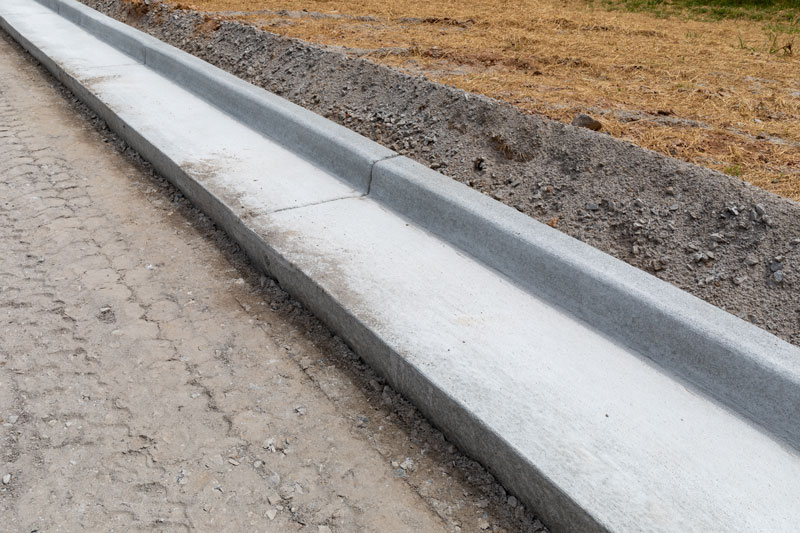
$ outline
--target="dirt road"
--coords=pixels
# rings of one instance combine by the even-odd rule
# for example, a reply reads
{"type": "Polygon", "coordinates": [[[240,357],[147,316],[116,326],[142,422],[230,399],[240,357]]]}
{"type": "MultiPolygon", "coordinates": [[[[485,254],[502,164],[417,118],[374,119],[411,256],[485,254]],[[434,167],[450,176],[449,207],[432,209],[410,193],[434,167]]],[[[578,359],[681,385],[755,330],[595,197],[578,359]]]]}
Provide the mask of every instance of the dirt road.
{"type": "Polygon", "coordinates": [[[0,513],[5,531],[310,531],[539,531],[544,528],[476,464],[463,457],[341,343],[276,285],[251,269],[236,248],[176,192],[132,156],[119,153],[120,142],[95,122],[3,34],[0,38],[0,445],[0,513]]]}

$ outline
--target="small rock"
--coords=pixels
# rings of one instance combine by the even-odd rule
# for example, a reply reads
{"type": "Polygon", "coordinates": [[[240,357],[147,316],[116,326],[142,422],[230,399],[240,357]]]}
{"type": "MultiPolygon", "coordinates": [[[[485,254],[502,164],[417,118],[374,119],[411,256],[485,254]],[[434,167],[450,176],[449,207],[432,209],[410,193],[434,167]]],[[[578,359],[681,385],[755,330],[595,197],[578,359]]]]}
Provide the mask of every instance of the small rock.
{"type": "Polygon", "coordinates": [[[669,208],[670,211],[677,211],[679,209],[679,205],[677,204],[672,204],[669,208]]]}
{"type": "Polygon", "coordinates": [[[512,495],[513,496],[509,496],[507,502],[510,507],[515,508],[517,507],[518,503],[518,502],[517,498],[512,495]]]}
{"type": "Polygon", "coordinates": [[[273,493],[268,496],[268,500],[271,505],[275,505],[281,502],[282,500],[280,496],[276,493],[273,493]]]}
{"type": "Polygon", "coordinates": [[[277,514],[277,510],[275,509],[271,509],[266,512],[266,516],[270,519],[268,520],[274,520],[277,514]]]}
{"type": "Polygon", "coordinates": [[[596,203],[592,202],[588,202],[586,205],[586,209],[591,211],[595,211],[599,209],[599,205],[596,203]]]}
{"type": "Polygon", "coordinates": [[[12,415],[8,417],[8,422],[12,423],[10,424],[15,424],[17,421],[18,420],[18,416],[16,415],[12,415]]]}
{"type": "Polygon", "coordinates": [[[323,525],[319,525],[318,528],[318,533],[332,533],[332,530],[327,526],[323,525]]]}
{"type": "Polygon", "coordinates": [[[404,470],[413,470],[415,465],[414,464],[413,460],[410,458],[406,457],[404,461],[398,466],[404,470]]]}
{"type": "Polygon", "coordinates": [[[776,261],[775,261],[771,263],[770,263],[769,267],[772,272],[777,272],[782,270],[784,266],[780,263],[776,261]]]}
{"type": "Polygon", "coordinates": [[[482,530],[488,530],[490,526],[489,522],[484,519],[481,519],[478,523],[478,527],[482,530]]]}
{"type": "Polygon", "coordinates": [[[776,283],[782,283],[784,279],[784,275],[782,270],[778,270],[773,273],[773,278],[776,283]]]}
{"type": "Polygon", "coordinates": [[[754,207],[755,210],[758,215],[763,217],[764,216],[766,212],[764,207],[760,204],[756,204],[754,207]]]}
{"type": "Polygon", "coordinates": [[[573,126],[586,128],[594,131],[598,131],[603,128],[600,122],[588,115],[582,113],[579,114],[573,119],[572,124],[573,126]]]}
{"type": "Polygon", "coordinates": [[[474,170],[479,171],[483,171],[486,167],[484,158],[482,157],[477,157],[473,162],[473,166],[474,170]]]}
{"type": "Polygon", "coordinates": [[[794,247],[800,245],[800,238],[794,238],[796,239],[792,239],[789,244],[794,247]]]}
{"type": "Polygon", "coordinates": [[[759,261],[753,256],[751,255],[746,257],[744,261],[747,266],[752,266],[756,265],[759,261]]]}
{"type": "Polygon", "coordinates": [[[2,479],[2,483],[7,486],[10,482],[12,478],[12,474],[8,473],[4,475],[2,479]]]}
{"type": "Polygon", "coordinates": [[[228,461],[231,465],[236,466],[237,466],[240,464],[237,460],[233,458],[229,458],[228,461]]]}
{"type": "Polygon", "coordinates": [[[253,467],[257,469],[261,467],[263,464],[263,462],[259,460],[257,460],[253,463],[253,467]]]}
{"type": "Polygon", "coordinates": [[[666,188],[666,194],[670,196],[674,196],[675,194],[674,188],[670,186],[666,188]]]}
{"type": "Polygon", "coordinates": [[[303,406],[297,406],[296,408],[295,406],[295,411],[301,416],[306,414],[306,408],[303,406]]]}

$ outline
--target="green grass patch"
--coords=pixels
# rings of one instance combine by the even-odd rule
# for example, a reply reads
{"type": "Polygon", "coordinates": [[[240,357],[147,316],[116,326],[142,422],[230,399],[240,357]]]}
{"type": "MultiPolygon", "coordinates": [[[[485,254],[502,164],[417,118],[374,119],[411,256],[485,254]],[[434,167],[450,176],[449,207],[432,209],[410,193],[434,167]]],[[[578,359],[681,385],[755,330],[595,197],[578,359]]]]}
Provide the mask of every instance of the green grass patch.
{"type": "MultiPolygon", "coordinates": [[[[777,26],[784,26],[791,31],[798,31],[796,21],[800,16],[800,0],[599,0],[600,4],[607,9],[637,12],[649,12],[659,17],[680,16],[701,20],[742,19],[761,21],[767,21],[777,26]]],[[[589,0],[589,4],[594,4],[596,0],[589,0]]]]}
{"type": "Polygon", "coordinates": [[[732,165],[725,168],[725,173],[731,175],[731,176],[740,177],[742,174],[742,168],[738,165],[732,165]]]}

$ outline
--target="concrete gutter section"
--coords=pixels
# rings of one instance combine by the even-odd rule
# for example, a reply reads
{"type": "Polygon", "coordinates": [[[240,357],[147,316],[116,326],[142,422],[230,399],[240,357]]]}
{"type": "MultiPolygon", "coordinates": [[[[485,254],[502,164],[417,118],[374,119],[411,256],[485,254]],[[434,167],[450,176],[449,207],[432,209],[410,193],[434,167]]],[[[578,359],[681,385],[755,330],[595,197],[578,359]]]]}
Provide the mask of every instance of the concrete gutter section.
{"type": "Polygon", "coordinates": [[[264,90],[259,89],[224,71],[141,32],[107,17],[77,2],[63,2],[56,0],[46,0],[44,4],[57,9],[59,14],[83,28],[94,36],[135,59],[172,81],[189,90],[248,126],[287,147],[344,180],[360,191],[366,193],[369,185],[371,167],[376,161],[397,155],[390,150],[318,115],[264,90]]]}
{"type": "Polygon", "coordinates": [[[765,332],[359,136],[71,0],[5,0],[0,6],[0,25],[246,249],[252,260],[301,300],[412,401],[457,444],[488,467],[513,492],[545,518],[554,531],[792,531],[800,521],[800,351],[765,332]]]}
{"type": "Polygon", "coordinates": [[[379,162],[374,169],[371,196],[506,275],[526,290],[544,298],[636,350],[779,435],[800,448],[800,362],[796,348],[761,329],[608,255],[588,246],[407,158],[401,157],[379,162]]]}

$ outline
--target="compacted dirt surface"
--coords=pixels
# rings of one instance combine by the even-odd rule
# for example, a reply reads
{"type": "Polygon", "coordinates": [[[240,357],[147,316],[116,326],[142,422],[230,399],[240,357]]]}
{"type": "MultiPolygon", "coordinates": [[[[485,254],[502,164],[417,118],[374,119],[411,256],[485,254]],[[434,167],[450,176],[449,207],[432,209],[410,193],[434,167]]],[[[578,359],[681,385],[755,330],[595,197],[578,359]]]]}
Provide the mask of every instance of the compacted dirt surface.
{"type": "Polygon", "coordinates": [[[153,1],[81,0],[88,5],[150,33],[248,81],[272,91],[444,173],[578,239],[669,282],[792,343],[800,345],[800,205],[729,176],[672,159],[603,134],[555,122],[499,102],[372,63],[352,51],[330,48],[282,37],[245,24],[153,1]]]}
{"type": "Polygon", "coordinates": [[[0,39],[0,433],[0,514],[3,531],[302,531],[321,533],[341,531],[544,531],[543,526],[477,464],[464,457],[342,343],[272,281],[253,271],[241,253],[176,191],[158,177],[3,34],[0,39]]]}

